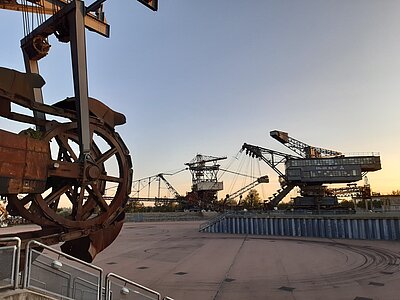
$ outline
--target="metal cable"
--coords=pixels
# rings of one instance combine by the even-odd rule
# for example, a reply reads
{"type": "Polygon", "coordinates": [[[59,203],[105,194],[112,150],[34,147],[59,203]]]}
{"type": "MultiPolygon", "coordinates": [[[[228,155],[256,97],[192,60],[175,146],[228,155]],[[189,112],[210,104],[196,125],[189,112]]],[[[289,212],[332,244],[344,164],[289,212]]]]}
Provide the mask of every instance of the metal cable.
{"type": "MultiPolygon", "coordinates": [[[[23,8],[22,11],[23,26],[24,32],[24,36],[28,35],[27,34],[28,29],[27,24],[27,13],[26,9],[23,8]]],[[[22,0],[22,6],[27,7],[27,5],[26,0],[22,0]]]]}
{"type": "MultiPolygon", "coordinates": [[[[261,161],[257,160],[257,164],[259,172],[259,177],[263,176],[262,172],[261,174],[261,169],[260,162],[261,161]]],[[[262,197],[263,199],[267,198],[265,196],[264,186],[265,185],[261,184],[262,197]]]]}

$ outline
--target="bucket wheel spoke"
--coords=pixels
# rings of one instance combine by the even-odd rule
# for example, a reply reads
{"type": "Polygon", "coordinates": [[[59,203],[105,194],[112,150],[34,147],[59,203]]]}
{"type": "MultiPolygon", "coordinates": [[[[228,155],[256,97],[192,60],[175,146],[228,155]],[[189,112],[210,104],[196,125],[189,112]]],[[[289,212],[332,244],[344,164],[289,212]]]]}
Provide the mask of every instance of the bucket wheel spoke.
{"type": "Polygon", "coordinates": [[[27,220],[29,220],[34,223],[41,226],[48,226],[52,227],[57,225],[56,223],[49,219],[47,217],[37,204],[36,199],[36,195],[29,194],[20,199],[15,195],[8,195],[7,199],[8,201],[8,205],[7,210],[13,212],[17,213],[22,217],[27,220]]]}
{"type": "Polygon", "coordinates": [[[108,211],[109,209],[109,207],[107,203],[104,199],[97,186],[94,185],[91,189],[88,185],[87,189],[92,199],[96,202],[100,209],[101,209],[104,211],[108,211]]]}
{"type": "Polygon", "coordinates": [[[98,158],[97,157],[96,162],[97,164],[101,164],[103,163],[117,153],[117,149],[113,148],[110,149],[103,154],[98,158]]]}
{"type": "Polygon", "coordinates": [[[75,163],[78,159],[77,156],[74,151],[68,143],[68,138],[66,135],[62,134],[59,136],[55,137],[55,139],[59,147],[58,158],[58,160],[63,160],[63,157],[66,161],[70,162],[74,161],[75,163]]]}
{"type": "Polygon", "coordinates": [[[123,182],[124,179],[122,178],[112,176],[102,175],[99,178],[102,180],[108,181],[110,182],[119,183],[123,182]]]}
{"type": "Polygon", "coordinates": [[[79,192],[80,193],[74,193],[77,195],[75,199],[75,202],[73,206],[72,212],[72,216],[73,216],[75,221],[77,221],[82,220],[82,216],[83,212],[82,206],[84,197],[84,189],[81,188],[79,192]]]}
{"type": "Polygon", "coordinates": [[[60,198],[68,189],[69,191],[70,186],[66,185],[65,186],[61,186],[57,189],[52,189],[54,190],[43,199],[47,204],[47,205],[51,206],[59,203],[60,198]]]}

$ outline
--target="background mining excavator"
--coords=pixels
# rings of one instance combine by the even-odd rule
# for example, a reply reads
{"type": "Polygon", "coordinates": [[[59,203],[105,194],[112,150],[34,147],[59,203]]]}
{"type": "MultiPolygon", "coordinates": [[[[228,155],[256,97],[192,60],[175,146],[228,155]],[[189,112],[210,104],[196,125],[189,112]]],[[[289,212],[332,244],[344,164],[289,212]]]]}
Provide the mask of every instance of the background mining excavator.
{"type": "Polygon", "coordinates": [[[294,152],[296,155],[276,151],[258,146],[245,143],[242,147],[242,151],[251,156],[265,162],[277,173],[281,187],[271,198],[265,201],[265,205],[267,209],[274,209],[289,193],[293,188],[298,187],[300,190],[300,196],[295,197],[293,200],[294,207],[308,209],[332,208],[338,205],[338,200],[336,194],[329,189],[326,184],[346,183],[353,183],[360,180],[369,172],[377,171],[381,169],[380,155],[376,153],[369,153],[361,155],[354,155],[346,156],[340,152],[313,146],[289,136],[286,132],[275,130],[270,132],[270,136],[278,141],[294,152]],[[281,169],[280,166],[284,166],[284,170],[281,169]]]}

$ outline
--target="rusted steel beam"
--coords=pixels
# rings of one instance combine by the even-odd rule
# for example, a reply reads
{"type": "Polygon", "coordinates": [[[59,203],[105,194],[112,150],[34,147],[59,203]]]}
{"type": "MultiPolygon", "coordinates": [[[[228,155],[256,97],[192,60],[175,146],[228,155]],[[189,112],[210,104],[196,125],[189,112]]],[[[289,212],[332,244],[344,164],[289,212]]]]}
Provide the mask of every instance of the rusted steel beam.
{"type": "MultiPolygon", "coordinates": [[[[67,1],[55,1],[47,0],[42,2],[45,6],[27,5],[23,5],[15,1],[4,0],[0,0],[0,9],[4,9],[22,12],[36,13],[39,11],[42,13],[49,15],[53,15],[55,11],[59,11],[61,8],[67,4],[67,1]]],[[[104,20],[99,19],[95,15],[91,13],[87,13],[85,17],[85,27],[89,30],[97,33],[105,37],[109,37],[110,33],[110,25],[104,20]]]]}
{"type": "MultiPolygon", "coordinates": [[[[57,116],[70,119],[70,120],[75,121],[77,120],[76,112],[72,110],[64,109],[32,101],[20,95],[16,94],[12,94],[5,91],[0,88],[0,103],[3,103],[3,105],[9,105],[3,102],[11,102],[34,111],[42,112],[50,115],[57,116]]],[[[36,124],[51,123],[51,121],[40,120],[36,121],[26,116],[12,113],[7,111],[7,108],[3,109],[0,105],[0,115],[12,120],[24,122],[28,120],[30,124],[36,124]],[[13,119],[15,115],[17,118],[13,119]]],[[[101,119],[94,115],[90,115],[90,120],[91,124],[100,125],[104,123],[101,119]]]]}

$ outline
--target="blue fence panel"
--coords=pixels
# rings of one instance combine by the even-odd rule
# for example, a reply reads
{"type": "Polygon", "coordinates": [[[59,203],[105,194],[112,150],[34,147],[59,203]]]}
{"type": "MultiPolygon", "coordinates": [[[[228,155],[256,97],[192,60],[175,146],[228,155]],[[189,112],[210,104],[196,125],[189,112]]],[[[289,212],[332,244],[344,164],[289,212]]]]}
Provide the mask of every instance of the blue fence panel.
{"type": "Polygon", "coordinates": [[[317,216],[313,217],[309,216],[303,217],[287,217],[264,215],[253,215],[249,216],[241,215],[227,215],[222,218],[218,218],[207,227],[202,229],[205,232],[244,234],[275,236],[290,236],[331,238],[352,239],[389,240],[400,240],[400,218],[378,218],[337,217],[331,216],[327,217],[317,216]]]}

